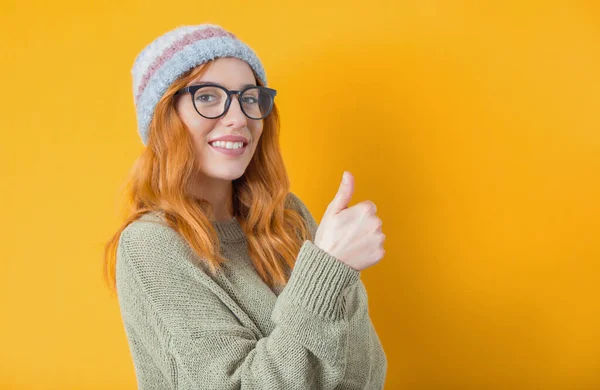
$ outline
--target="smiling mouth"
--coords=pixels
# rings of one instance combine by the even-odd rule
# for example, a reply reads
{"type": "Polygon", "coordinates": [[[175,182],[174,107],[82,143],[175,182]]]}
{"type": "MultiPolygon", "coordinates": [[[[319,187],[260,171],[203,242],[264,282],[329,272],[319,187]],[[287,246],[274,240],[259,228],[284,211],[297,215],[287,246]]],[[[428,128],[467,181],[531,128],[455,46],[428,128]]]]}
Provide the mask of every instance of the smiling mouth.
{"type": "MultiPolygon", "coordinates": [[[[237,150],[234,148],[229,149],[223,146],[217,146],[210,142],[206,143],[211,147],[215,148],[231,150],[237,150]]],[[[242,143],[242,146],[238,148],[237,149],[242,149],[247,147],[250,143],[251,142],[241,142],[242,143]]],[[[236,142],[239,144],[240,142],[236,142]]]]}
{"type": "Polygon", "coordinates": [[[228,149],[225,147],[214,146],[209,143],[209,145],[213,151],[225,155],[232,157],[230,158],[239,157],[245,155],[247,150],[248,144],[243,143],[241,147],[234,148],[228,149]]]}

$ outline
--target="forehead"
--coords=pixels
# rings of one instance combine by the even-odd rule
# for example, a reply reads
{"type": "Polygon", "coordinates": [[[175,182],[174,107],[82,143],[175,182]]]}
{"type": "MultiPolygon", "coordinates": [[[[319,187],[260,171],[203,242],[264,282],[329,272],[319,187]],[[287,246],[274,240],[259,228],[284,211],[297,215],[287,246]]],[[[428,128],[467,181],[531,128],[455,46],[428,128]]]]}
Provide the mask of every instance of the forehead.
{"type": "Polygon", "coordinates": [[[250,84],[255,85],[256,81],[254,74],[250,66],[244,61],[236,58],[228,57],[220,58],[207,63],[203,73],[198,77],[189,83],[187,85],[192,85],[204,82],[212,82],[220,84],[229,89],[236,89],[250,84]]]}

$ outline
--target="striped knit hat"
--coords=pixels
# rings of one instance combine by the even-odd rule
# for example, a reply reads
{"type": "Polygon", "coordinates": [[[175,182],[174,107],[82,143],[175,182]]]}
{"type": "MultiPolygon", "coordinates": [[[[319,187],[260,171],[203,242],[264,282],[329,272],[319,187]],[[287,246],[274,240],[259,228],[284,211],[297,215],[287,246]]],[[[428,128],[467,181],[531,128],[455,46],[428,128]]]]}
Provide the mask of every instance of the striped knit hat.
{"type": "Polygon", "coordinates": [[[168,88],[177,78],[190,69],[214,59],[221,57],[235,57],[247,62],[263,85],[267,86],[266,74],[259,59],[253,50],[234,35],[218,25],[210,24],[202,24],[194,26],[182,26],[168,32],[157,38],[145,47],[137,56],[132,68],[134,99],[138,125],[138,131],[144,145],[147,145],[150,125],[156,105],[168,88]]]}

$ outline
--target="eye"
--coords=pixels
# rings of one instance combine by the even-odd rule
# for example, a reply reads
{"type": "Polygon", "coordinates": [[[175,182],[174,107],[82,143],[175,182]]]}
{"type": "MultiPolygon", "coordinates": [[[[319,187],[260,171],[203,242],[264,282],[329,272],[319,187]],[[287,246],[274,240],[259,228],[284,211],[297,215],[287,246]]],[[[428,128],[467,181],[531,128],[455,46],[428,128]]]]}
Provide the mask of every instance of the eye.
{"type": "Polygon", "coordinates": [[[254,97],[250,96],[248,97],[243,97],[243,102],[249,104],[254,104],[258,103],[258,99],[254,97]]]}
{"type": "Polygon", "coordinates": [[[198,95],[196,98],[197,101],[204,103],[208,103],[213,101],[218,98],[217,97],[213,95],[207,94],[201,94],[203,95],[198,95]],[[212,98],[213,100],[211,100],[212,98]]]}

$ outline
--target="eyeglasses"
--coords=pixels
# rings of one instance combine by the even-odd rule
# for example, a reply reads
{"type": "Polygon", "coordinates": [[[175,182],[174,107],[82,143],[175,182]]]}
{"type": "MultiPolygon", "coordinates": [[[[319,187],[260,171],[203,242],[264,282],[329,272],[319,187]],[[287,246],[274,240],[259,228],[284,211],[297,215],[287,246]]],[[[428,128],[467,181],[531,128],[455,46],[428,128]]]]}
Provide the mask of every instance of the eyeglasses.
{"type": "Polygon", "coordinates": [[[192,101],[195,108],[199,115],[208,119],[215,119],[225,115],[229,108],[231,103],[231,96],[237,93],[240,106],[242,111],[248,118],[256,120],[263,119],[269,115],[272,110],[277,91],[273,89],[261,86],[248,86],[241,90],[229,90],[218,84],[208,83],[207,84],[188,86],[176,91],[175,96],[189,92],[192,97],[192,101]]]}

